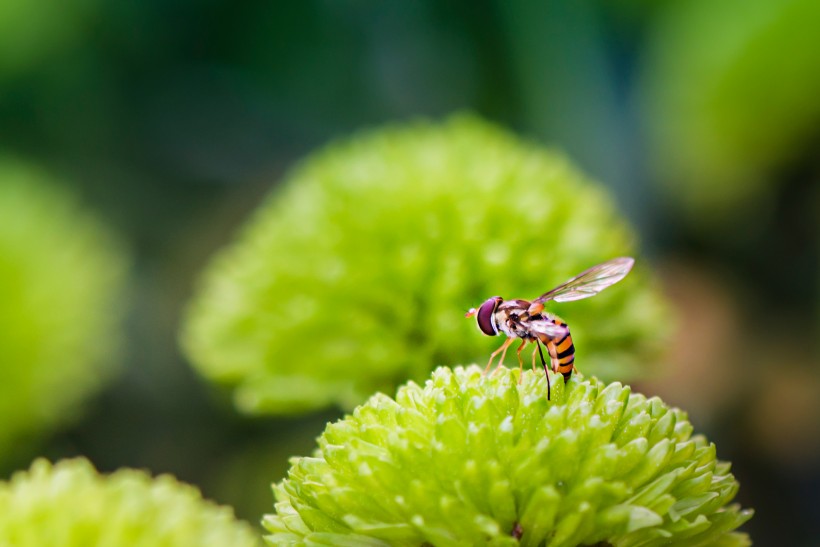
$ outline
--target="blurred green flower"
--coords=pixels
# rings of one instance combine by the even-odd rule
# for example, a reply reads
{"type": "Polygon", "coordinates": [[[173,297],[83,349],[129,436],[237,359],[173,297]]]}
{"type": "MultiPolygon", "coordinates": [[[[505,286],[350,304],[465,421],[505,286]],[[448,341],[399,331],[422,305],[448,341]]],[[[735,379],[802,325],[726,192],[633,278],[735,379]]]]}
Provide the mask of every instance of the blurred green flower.
{"type": "Polygon", "coordinates": [[[820,49],[820,34],[816,31],[820,16],[820,3],[815,0],[788,0],[773,2],[766,0],[733,0],[721,2],[696,0],[672,3],[654,29],[644,69],[643,94],[650,140],[655,148],[657,179],[669,184],[671,192],[698,216],[698,222],[708,219],[722,219],[727,214],[748,209],[742,205],[763,204],[779,168],[796,157],[816,154],[816,136],[820,115],[820,64],[817,53],[820,49]]]}
{"type": "MultiPolygon", "coordinates": [[[[533,298],[592,265],[617,256],[635,254],[635,237],[604,190],[574,169],[564,157],[527,142],[471,116],[455,116],[442,125],[421,122],[364,133],[326,147],[299,166],[261,208],[233,245],[220,254],[209,268],[189,310],[182,345],[197,369],[207,377],[236,387],[235,402],[243,411],[285,413],[338,404],[350,409],[377,390],[392,392],[402,380],[425,378],[437,363],[483,360],[502,340],[482,336],[463,312],[496,294],[509,298],[533,298]]],[[[668,317],[658,293],[640,266],[622,284],[591,300],[553,306],[571,325],[578,350],[578,368],[614,378],[636,373],[657,349],[667,330],[668,317]]]]}
{"type": "Polygon", "coordinates": [[[751,517],[753,512],[728,504],[739,488],[726,463],[717,461],[715,447],[700,436],[691,437],[692,427],[681,410],[669,408],[657,398],[647,399],[616,382],[607,386],[595,378],[583,379],[574,376],[566,386],[553,375],[552,401],[547,401],[545,376],[527,371],[519,385],[517,369],[482,378],[480,367],[438,368],[423,388],[411,382],[398,390],[395,400],[379,393],[342,420],[327,426],[314,457],[294,458],[288,478],[274,487],[277,513],[264,519],[272,545],[396,546],[521,545],[577,546],[603,544],[617,546],[749,546],[747,535],[731,532],[751,517]]]}
{"type": "Polygon", "coordinates": [[[86,459],[64,460],[54,465],[41,459],[34,462],[29,471],[16,473],[8,483],[0,483],[0,544],[18,547],[59,547],[182,546],[249,547],[261,544],[257,535],[249,525],[235,519],[232,510],[203,500],[198,490],[167,475],[154,478],[141,471],[127,469],[105,476],[99,475],[86,459]]]}
{"type": "Polygon", "coordinates": [[[17,76],[22,70],[30,68],[41,68],[48,61],[65,54],[66,50],[76,44],[96,26],[97,13],[99,9],[99,0],[74,0],[54,3],[47,0],[3,0],[0,4],[0,80],[7,76],[17,76]]]}
{"type": "Polygon", "coordinates": [[[22,438],[37,435],[73,417],[81,401],[103,384],[113,373],[112,361],[118,346],[126,261],[121,250],[103,225],[80,209],[68,193],[52,184],[48,176],[34,168],[14,161],[0,159],[0,311],[0,455],[6,453],[22,438]]]}

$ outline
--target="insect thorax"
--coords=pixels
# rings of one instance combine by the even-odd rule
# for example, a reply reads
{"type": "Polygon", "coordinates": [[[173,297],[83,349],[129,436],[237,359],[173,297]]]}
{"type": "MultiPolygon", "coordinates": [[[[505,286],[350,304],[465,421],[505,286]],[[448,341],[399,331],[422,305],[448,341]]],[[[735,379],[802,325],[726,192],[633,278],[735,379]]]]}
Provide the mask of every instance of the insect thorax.
{"type": "Polygon", "coordinates": [[[532,320],[538,320],[546,318],[545,314],[539,314],[535,316],[528,316],[527,311],[531,303],[523,300],[509,300],[502,303],[495,312],[494,320],[499,330],[509,337],[518,338],[525,338],[529,339],[533,337],[528,324],[532,320]]]}

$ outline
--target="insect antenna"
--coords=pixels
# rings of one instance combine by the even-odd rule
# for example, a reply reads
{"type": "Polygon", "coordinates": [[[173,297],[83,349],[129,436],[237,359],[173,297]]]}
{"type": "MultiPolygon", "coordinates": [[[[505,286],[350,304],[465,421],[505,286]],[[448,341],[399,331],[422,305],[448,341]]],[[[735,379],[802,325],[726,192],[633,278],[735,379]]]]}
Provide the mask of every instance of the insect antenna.
{"type": "Polygon", "coordinates": [[[550,380],[546,363],[542,351],[540,341],[536,338],[536,342],[540,358],[545,371],[545,375],[547,380],[548,386],[548,400],[550,400],[551,395],[551,391],[550,380]]]}

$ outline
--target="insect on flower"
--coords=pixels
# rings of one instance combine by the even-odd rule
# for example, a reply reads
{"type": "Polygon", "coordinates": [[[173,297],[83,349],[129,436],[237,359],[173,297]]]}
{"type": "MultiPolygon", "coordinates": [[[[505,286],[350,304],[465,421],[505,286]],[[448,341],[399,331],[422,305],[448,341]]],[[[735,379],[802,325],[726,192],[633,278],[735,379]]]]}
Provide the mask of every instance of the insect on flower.
{"type": "Polygon", "coordinates": [[[630,272],[635,260],[629,257],[619,257],[597,265],[581,273],[530,302],[523,300],[505,300],[499,296],[490,297],[477,309],[471,308],[464,317],[475,316],[479,330],[485,335],[494,336],[502,331],[508,338],[490,357],[484,374],[488,373],[495,357],[501,352],[501,357],[495,370],[502,366],[507,349],[517,339],[523,340],[517,351],[520,371],[523,372],[522,350],[527,343],[534,342],[536,346],[532,354],[532,366],[535,371],[535,354],[539,353],[548,383],[548,400],[550,396],[549,375],[540,344],[545,345],[549,353],[553,372],[563,374],[566,383],[574,370],[575,350],[568,325],[556,316],[543,310],[548,301],[567,302],[589,298],[623,279],[630,272]]]}

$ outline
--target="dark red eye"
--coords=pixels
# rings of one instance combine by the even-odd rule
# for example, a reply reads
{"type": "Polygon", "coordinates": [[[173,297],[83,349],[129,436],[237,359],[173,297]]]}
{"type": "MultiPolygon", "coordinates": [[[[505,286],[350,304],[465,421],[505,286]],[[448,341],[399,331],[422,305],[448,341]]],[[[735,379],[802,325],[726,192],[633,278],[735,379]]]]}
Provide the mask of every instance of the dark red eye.
{"type": "Polygon", "coordinates": [[[478,327],[485,335],[494,336],[498,334],[498,330],[495,323],[493,316],[498,306],[503,300],[500,296],[496,296],[487,300],[481,305],[476,314],[478,327]]]}

